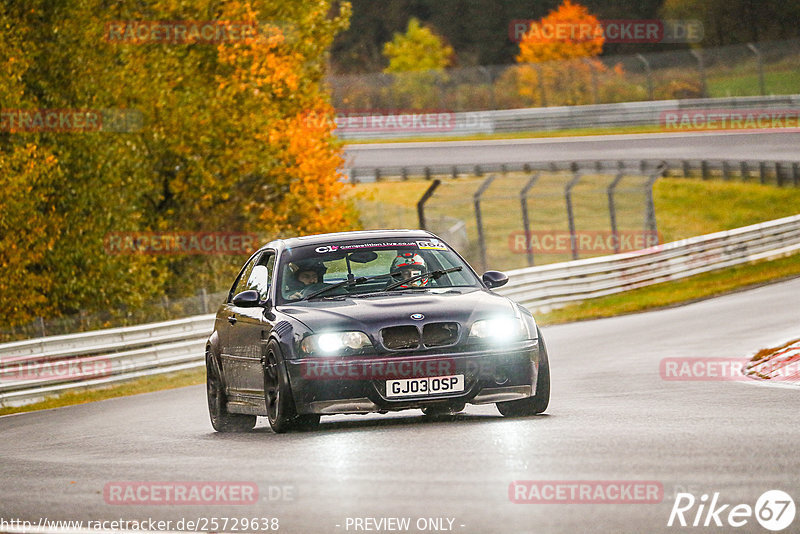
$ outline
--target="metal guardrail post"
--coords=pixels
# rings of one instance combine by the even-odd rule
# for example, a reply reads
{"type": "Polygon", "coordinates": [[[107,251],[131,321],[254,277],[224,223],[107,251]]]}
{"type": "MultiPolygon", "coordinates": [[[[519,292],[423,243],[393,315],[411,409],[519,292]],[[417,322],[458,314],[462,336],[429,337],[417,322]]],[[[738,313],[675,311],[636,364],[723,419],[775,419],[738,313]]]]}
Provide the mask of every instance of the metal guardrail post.
{"type": "Polygon", "coordinates": [[[417,204],[417,208],[419,227],[424,230],[426,229],[426,222],[424,210],[425,203],[429,200],[441,183],[441,179],[435,179],[424,193],[420,199],[417,204]]]}
{"type": "Polygon", "coordinates": [[[662,177],[666,169],[666,164],[663,164],[656,169],[656,171],[651,174],[646,187],[647,202],[646,209],[645,234],[645,243],[651,243],[648,239],[648,234],[655,236],[655,244],[661,243],[658,237],[657,224],[654,202],[654,192],[653,194],[654,185],[658,178],[662,177]]]}
{"type": "Polygon", "coordinates": [[[682,166],[684,178],[689,178],[690,176],[690,165],[689,161],[685,160],[682,160],[682,166]]]}
{"type": "Polygon", "coordinates": [[[489,91],[490,99],[490,103],[491,109],[495,109],[495,104],[494,81],[493,76],[490,70],[484,66],[478,66],[477,69],[479,72],[483,73],[486,78],[487,82],[487,87],[489,91]]]}
{"type": "Polygon", "coordinates": [[[617,186],[624,176],[624,174],[621,169],[607,189],[608,204],[610,217],[610,221],[615,254],[620,252],[619,239],[619,235],[617,225],[614,192],[617,186]]]}
{"type": "Polygon", "coordinates": [[[748,43],[747,46],[749,50],[753,52],[755,56],[757,61],[760,95],[763,96],[766,94],[763,64],[763,56],[758,48],[752,43],[748,43]]]}
{"type": "Polygon", "coordinates": [[[598,104],[599,102],[598,87],[597,72],[589,58],[583,58],[584,63],[589,67],[592,83],[593,104],[598,104]]]}
{"type": "Polygon", "coordinates": [[[724,181],[729,181],[730,179],[730,171],[729,164],[727,160],[723,160],[725,161],[722,161],[722,172],[724,181]]]}
{"type": "Polygon", "coordinates": [[[572,189],[579,181],[581,177],[581,172],[577,167],[577,165],[573,164],[573,178],[568,183],[565,188],[565,196],[567,212],[570,237],[570,243],[573,259],[578,259],[577,240],[572,201],[572,189]]]}
{"type": "Polygon", "coordinates": [[[640,60],[644,65],[647,77],[648,93],[648,99],[652,101],[654,98],[654,90],[652,70],[649,62],[641,53],[636,54],[636,58],[640,60]]]}
{"type": "Polygon", "coordinates": [[[707,87],[705,67],[703,57],[701,51],[693,49],[689,51],[697,61],[698,65],[698,72],[700,76],[702,97],[707,98],[708,96],[707,91],[707,87]]]}
{"type": "Polygon", "coordinates": [[[796,162],[792,164],[792,175],[793,183],[794,187],[799,187],[800,185],[800,164],[796,162]]]}
{"type": "Polygon", "coordinates": [[[544,76],[542,70],[541,65],[537,64],[533,64],[537,72],[537,76],[539,84],[540,102],[541,107],[546,107],[547,105],[544,76]]]}
{"type": "Polygon", "coordinates": [[[201,308],[204,314],[210,313],[209,312],[208,299],[208,295],[207,291],[205,287],[203,287],[200,292],[201,304],[201,308]]]}
{"type": "Polygon", "coordinates": [[[710,174],[708,162],[706,160],[702,160],[701,163],[701,175],[703,180],[707,180],[710,178],[710,174]]]}
{"type": "Polygon", "coordinates": [[[759,165],[759,177],[761,185],[766,184],[766,177],[767,173],[766,166],[766,162],[760,160],[759,165]]]}
{"type": "Polygon", "coordinates": [[[749,175],[749,167],[747,162],[745,161],[741,161],[740,164],[740,174],[743,182],[744,181],[748,181],[750,176],[749,175]]]}
{"type": "Polygon", "coordinates": [[[485,271],[487,267],[485,237],[483,230],[481,211],[480,207],[481,197],[489,187],[495,178],[495,175],[491,175],[483,181],[478,189],[473,196],[475,214],[481,263],[482,270],[485,271]]]}
{"type": "Polygon", "coordinates": [[[529,180],[520,192],[520,198],[522,218],[525,240],[527,262],[529,266],[534,266],[534,258],[533,251],[531,247],[530,224],[528,209],[527,197],[531,188],[535,185],[540,175],[540,172],[536,172],[529,180]]]}

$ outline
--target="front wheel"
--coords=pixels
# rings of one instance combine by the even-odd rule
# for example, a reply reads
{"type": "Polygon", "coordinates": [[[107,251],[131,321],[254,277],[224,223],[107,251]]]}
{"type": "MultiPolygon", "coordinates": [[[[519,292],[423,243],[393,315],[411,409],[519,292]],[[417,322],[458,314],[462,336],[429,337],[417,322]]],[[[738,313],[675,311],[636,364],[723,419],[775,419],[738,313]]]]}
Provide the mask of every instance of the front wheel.
{"type": "Polygon", "coordinates": [[[279,345],[275,340],[271,340],[267,347],[267,355],[264,368],[264,387],[267,416],[272,430],[276,433],[282,433],[297,429],[313,429],[319,425],[320,416],[313,414],[298,415],[296,409],[279,345]]]}
{"type": "Polygon", "coordinates": [[[207,352],[206,357],[207,383],[207,397],[209,413],[212,426],[217,432],[246,432],[251,430],[256,424],[256,416],[243,414],[232,414],[227,412],[226,403],[227,402],[222,381],[212,359],[211,355],[207,352]]]}
{"type": "Polygon", "coordinates": [[[537,325],[537,333],[539,341],[539,366],[538,370],[535,395],[531,397],[514,401],[502,402],[496,404],[497,408],[503,416],[512,417],[530,416],[542,413],[546,410],[549,404],[550,394],[550,378],[549,361],[545,341],[537,325]]]}

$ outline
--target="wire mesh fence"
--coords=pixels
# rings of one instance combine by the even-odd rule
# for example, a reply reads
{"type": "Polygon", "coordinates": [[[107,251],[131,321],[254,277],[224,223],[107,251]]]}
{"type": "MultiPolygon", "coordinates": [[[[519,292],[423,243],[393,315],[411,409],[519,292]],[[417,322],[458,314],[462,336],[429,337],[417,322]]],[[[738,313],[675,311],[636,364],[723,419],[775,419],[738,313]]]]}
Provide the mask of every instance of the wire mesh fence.
{"type": "Polygon", "coordinates": [[[0,329],[0,341],[5,342],[39,337],[68,334],[108,328],[130,326],[147,323],[165,321],[214,312],[227,296],[227,291],[210,293],[202,288],[195,296],[178,299],[170,299],[165,296],[135,309],[122,307],[95,313],[82,312],[68,316],[45,319],[40,317],[29,323],[0,329]]]}
{"type": "MultiPolygon", "coordinates": [[[[659,242],[652,199],[652,187],[655,176],[660,176],[663,169],[647,171],[617,168],[576,169],[522,171],[482,175],[466,174],[432,179],[428,190],[420,199],[417,210],[389,203],[362,203],[361,208],[361,224],[366,229],[423,227],[443,238],[478,269],[513,269],[646,248],[659,242]]],[[[406,180],[415,180],[415,176],[406,175],[406,180]]]]}
{"type": "Polygon", "coordinates": [[[479,66],[438,71],[421,71],[393,74],[380,73],[330,76],[328,80],[337,111],[447,110],[452,112],[609,103],[652,100],[794,94],[800,84],[800,38],[786,41],[765,42],[703,49],[698,48],[631,55],[603,56],[596,58],[534,64],[479,66]]]}

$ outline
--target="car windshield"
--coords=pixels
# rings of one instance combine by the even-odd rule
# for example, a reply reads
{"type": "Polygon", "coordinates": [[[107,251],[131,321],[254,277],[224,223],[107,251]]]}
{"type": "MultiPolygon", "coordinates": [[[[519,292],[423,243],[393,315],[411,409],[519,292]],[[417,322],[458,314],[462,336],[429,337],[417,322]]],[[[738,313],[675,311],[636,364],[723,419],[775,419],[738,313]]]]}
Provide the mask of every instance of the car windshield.
{"type": "Polygon", "coordinates": [[[480,282],[464,261],[445,244],[439,240],[396,239],[392,240],[377,240],[297,247],[286,251],[282,256],[280,267],[280,293],[283,301],[292,302],[309,298],[348,295],[361,295],[385,291],[389,287],[393,291],[463,287],[481,287],[480,282]]]}

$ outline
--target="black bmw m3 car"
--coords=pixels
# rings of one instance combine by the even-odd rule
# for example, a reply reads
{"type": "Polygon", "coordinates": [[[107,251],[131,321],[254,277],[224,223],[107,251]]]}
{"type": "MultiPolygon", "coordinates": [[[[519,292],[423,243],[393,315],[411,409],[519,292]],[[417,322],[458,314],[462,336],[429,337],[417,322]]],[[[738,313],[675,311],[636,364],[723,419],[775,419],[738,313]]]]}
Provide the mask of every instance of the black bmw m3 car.
{"type": "Polygon", "coordinates": [[[491,270],[479,276],[452,247],[426,230],[383,230],[326,234],[272,241],[257,251],[244,265],[216,316],[215,325],[206,345],[208,407],[213,428],[222,432],[241,432],[253,429],[257,416],[267,416],[274,432],[317,426],[322,415],[371,413],[420,408],[427,415],[453,414],[463,410],[466,404],[495,404],[504,416],[525,416],[545,412],[549,402],[549,364],[544,339],[530,311],[491,290],[508,282],[506,274],[491,270]]]}

